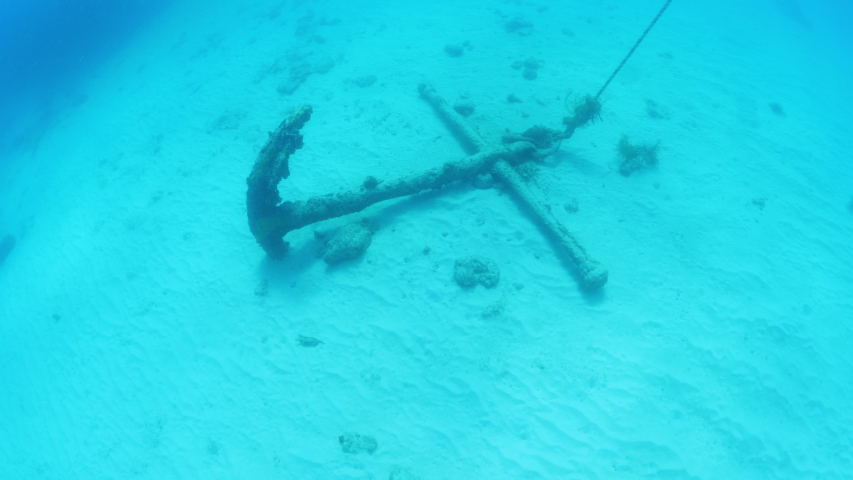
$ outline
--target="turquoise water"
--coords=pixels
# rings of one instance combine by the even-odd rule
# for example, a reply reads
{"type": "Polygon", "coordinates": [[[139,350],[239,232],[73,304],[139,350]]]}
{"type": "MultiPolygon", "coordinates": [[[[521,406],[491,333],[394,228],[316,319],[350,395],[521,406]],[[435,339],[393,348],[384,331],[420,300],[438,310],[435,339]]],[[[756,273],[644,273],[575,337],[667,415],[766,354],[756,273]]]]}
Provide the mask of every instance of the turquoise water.
{"type": "Polygon", "coordinates": [[[515,187],[486,173],[289,231],[287,254],[272,260],[257,243],[247,220],[247,179],[271,132],[303,105],[313,109],[278,192],[286,203],[347,191],[362,199],[429,171],[449,171],[473,152],[417,90],[429,83],[487,154],[505,155],[508,139],[538,125],[562,133],[574,102],[596,94],[665,2],[460,1],[452,2],[179,1],[3,3],[0,9],[0,344],[0,479],[184,478],[323,479],[836,479],[853,478],[853,326],[853,134],[853,38],[849,3],[825,1],[674,1],[602,95],[600,118],[575,130],[554,153],[534,160],[510,155],[521,181],[515,187]],[[588,290],[571,256],[518,197],[525,195],[610,273],[605,286],[588,290]],[[621,139],[653,150],[656,161],[624,164],[621,139]],[[339,263],[327,264],[330,249],[370,244],[339,263]]]}

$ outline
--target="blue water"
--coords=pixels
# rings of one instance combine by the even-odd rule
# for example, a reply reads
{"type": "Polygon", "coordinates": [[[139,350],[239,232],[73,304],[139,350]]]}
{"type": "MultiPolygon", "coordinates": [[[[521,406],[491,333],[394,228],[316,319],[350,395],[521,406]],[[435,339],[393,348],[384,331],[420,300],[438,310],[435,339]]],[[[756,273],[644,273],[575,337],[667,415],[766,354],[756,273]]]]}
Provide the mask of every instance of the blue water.
{"type": "Polygon", "coordinates": [[[665,2],[438,1],[434,2],[126,0],[0,1],[0,412],[0,479],[186,478],[411,479],[495,478],[530,479],[853,479],[853,243],[853,89],[853,4],[828,0],[673,1],[600,97],[601,114],[539,159],[506,154],[507,139],[566,131],[578,102],[600,90],[665,2]],[[488,173],[337,216],[332,206],[283,237],[289,246],[280,259],[266,255],[247,219],[247,178],[274,129],[305,104],[313,108],[300,147],[289,158],[289,176],[268,193],[290,203],[343,192],[362,199],[429,172],[452,172],[476,150],[508,159],[521,183],[488,173]],[[604,287],[589,289],[565,242],[610,274],[604,287]],[[418,92],[423,84],[432,86],[466,128],[460,136],[418,92]]]}
{"type": "Polygon", "coordinates": [[[37,0],[26,2],[4,0],[0,6],[0,102],[4,107],[0,122],[3,139],[0,143],[0,155],[12,154],[22,148],[34,148],[43,134],[49,130],[65,109],[86,101],[85,80],[107,57],[120,54],[122,46],[147,25],[148,21],[168,4],[168,0],[133,0],[120,2],[88,1],[63,1],[37,0]]]}

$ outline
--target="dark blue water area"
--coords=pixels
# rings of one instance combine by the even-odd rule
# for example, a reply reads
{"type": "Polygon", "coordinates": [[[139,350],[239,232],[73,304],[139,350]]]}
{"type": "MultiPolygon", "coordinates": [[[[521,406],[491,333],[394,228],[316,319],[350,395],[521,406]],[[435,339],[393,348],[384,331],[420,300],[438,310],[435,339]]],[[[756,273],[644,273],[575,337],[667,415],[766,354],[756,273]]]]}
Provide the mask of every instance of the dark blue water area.
{"type": "Polygon", "coordinates": [[[82,78],[111,54],[115,53],[173,0],[0,0],[0,107],[0,160],[6,153],[23,148],[33,148],[42,134],[49,129],[60,110],[86,100],[86,92],[76,88],[82,78]]]}
{"type": "Polygon", "coordinates": [[[803,28],[807,30],[815,37],[825,41],[826,54],[836,57],[840,67],[853,67],[853,3],[849,0],[800,1],[794,0],[774,0],[777,8],[782,14],[803,28]]]}
{"type": "Polygon", "coordinates": [[[845,72],[853,78],[853,2],[846,0],[835,0],[826,3],[821,9],[817,3],[818,13],[821,17],[826,19],[828,26],[827,31],[827,35],[831,41],[835,44],[835,52],[830,52],[838,56],[841,64],[845,67],[845,72]]]}

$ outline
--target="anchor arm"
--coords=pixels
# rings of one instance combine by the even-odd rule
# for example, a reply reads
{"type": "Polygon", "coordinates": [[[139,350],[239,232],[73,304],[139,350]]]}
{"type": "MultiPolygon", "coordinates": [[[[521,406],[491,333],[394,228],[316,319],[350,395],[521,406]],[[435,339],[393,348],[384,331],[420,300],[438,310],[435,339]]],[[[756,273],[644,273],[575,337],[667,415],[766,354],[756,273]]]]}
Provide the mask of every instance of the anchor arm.
{"type": "Polygon", "coordinates": [[[358,212],[378,202],[440,188],[450,183],[473,178],[477,175],[490,172],[498,161],[517,163],[533,154],[536,149],[529,142],[520,142],[507,148],[494,148],[454,161],[449,162],[421,173],[408,175],[380,183],[372,188],[362,187],[339,193],[316,196],[304,201],[282,201],[277,188],[280,181],[287,178],[290,174],[288,164],[289,157],[303,145],[303,138],[299,131],[310,118],[312,107],[306,106],[297,110],[274,131],[260,153],[248,179],[247,210],[250,229],[257,241],[271,258],[283,258],[289,245],[282,238],[289,232],[317,222],[358,212]]]}
{"type": "Polygon", "coordinates": [[[299,131],[311,117],[312,110],[311,106],[302,106],[281,123],[275,131],[270,133],[268,141],[259,154],[247,181],[247,211],[250,230],[264,250],[273,258],[281,258],[287,252],[287,245],[281,238],[289,230],[286,219],[277,214],[277,206],[281,201],[277,188],[279,182],[289,176],[289,156],[303,146],[303,138],[299,131]]]}

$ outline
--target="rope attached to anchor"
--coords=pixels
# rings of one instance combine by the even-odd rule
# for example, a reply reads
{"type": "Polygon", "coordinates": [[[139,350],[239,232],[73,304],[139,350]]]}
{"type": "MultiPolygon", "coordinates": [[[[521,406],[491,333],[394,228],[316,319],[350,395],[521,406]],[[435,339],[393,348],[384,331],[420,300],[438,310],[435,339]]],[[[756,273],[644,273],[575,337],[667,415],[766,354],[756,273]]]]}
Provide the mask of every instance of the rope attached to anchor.
{"type": "Polygon", "coordinates": [[[630,50],[610,76],[595,96],[597,100],[607,87],[625,64],[659,19],[670,4],[672,0],[666,0],[666,2],[630,50]]]}

